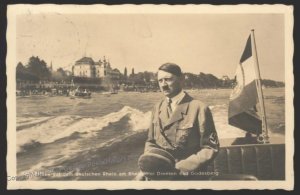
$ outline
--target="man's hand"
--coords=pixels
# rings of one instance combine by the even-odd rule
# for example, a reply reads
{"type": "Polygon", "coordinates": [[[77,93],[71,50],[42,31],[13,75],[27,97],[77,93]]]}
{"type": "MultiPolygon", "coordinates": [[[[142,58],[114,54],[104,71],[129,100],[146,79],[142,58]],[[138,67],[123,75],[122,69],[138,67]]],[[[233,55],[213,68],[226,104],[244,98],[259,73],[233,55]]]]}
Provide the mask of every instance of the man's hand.
{"type": "Polygon", "coordinates": [[[176,168],[177,169],[188,172],[196,170],[200,168],[204,165],[210,160],[214,158],[214,157],[217,153],[217,150],[216,150],[212,148],[203,148],[196,154],[194,154],[185,159],[178,161],[175,166],[176,168]]]}

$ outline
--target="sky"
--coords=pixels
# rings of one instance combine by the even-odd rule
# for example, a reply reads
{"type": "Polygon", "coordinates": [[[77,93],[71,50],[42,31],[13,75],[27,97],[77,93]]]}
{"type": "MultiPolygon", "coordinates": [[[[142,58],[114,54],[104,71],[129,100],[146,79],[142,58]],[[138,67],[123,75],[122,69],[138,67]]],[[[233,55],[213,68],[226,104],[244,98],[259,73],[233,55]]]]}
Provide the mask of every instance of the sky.
{"type": "Polygon", "coordinates": [[[54,69],[61,67],[70,71],[75,62],[84,56],[91,57],[96,61],[106,56],[109,60],[113,68],[118,68],[122,73],[126,66],[129,73],[133,67],[135,72],[148,71],[156,72],[160,65],[167,62],[172,62],[181,66],[182,71],[197,74],[201,72],[213,74],[219,78],[226,74],[232,79],[251,31],[251,29],[255,29],[255,35],[259,64],[262,78],[284,81],[284,69],[285,65],[284,52],[284,14],[278,14],[75,14],[59,14],[50,13],[46,14],[22,14],[17,17],[16,30],[17,61],[26,64],[31,56],[38,56],[48,64],[52,63],[54,69]]]}

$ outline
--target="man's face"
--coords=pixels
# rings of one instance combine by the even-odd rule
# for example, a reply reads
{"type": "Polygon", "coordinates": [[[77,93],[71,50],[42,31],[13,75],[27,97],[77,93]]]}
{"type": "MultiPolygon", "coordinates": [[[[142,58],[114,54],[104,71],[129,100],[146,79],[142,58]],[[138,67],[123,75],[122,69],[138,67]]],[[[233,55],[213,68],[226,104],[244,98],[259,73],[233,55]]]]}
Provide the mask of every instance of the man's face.
{"type": "Polygon", "coordinates": [[[170,98],[174,97],[175,96],[182,90],[181,81],[180,77],[177,77],[177,76],[167,72],[160,70],[158,72],[158,81],[160,89],[163,93],[166,96],[170,98]]]}

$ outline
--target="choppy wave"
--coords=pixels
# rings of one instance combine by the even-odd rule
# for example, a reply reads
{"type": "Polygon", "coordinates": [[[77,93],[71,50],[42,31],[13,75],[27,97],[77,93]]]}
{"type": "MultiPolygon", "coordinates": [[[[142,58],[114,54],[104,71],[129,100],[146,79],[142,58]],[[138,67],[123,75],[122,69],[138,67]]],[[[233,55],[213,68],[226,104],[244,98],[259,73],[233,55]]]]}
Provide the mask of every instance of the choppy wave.
{"type": "MultiPolygon", "coordinates": [[[[102,117],[84,118],[77,116],[64,116],[56,117],[42,124],[22,130],[17,133],[18,149],[19,154],[23,154],[37,156],[34,154],[26,154],[25,152],[35,147],[50,146],[41,150],[41,153],[43,150],[43,157],[35,164],[26,169],[19,172],[18,175],[25,175],[28,173],[33,173],[42,170],[50,170],[54,167],[58,168],[65,166],[62,164],[68,164],[72,159],[81,158],[84,156],[92,157],[88,154],[95,152],[101,148],[108,148],[112,146],[116,143],[121,143],[127,137],[145,130],[148,126],[151,113],[146,111],[145,113],[127,106],[126,106],[117,112],[114,112],[102,117]],[[93,138],[95,134],[100,133],[101,137],[101,131],[105,128],[111,128],[115,123],[119,123],[124,121],[125,118],[130,131],[125,132],[121,135],[117,135],[103,142],[92,143],[88,142],[93,138]],[[79,147],[82,143],[85,147],[79,147]],[[77,138],[73,138],[75,134],[76,134],[77,138]],[[65,141],[58,141],[63,139],[65,141]]],[[[31,180],[36,177],[31,176],[31,180]]],[[[25,121],[25,119],[19,119],[25,121]]]]}
{"type": "MultiPolygon", "coordinates": [[[[131,132],[111,139],[104,142],[100,144],[98,148],[91,148],[87,147],[83,150],[73,150],[74,146],[68,145],[64,150],[58,151],[55,156],[48,156],[38,163],[33,165],[29,169],[18,172],[18,175],[22,181],[22,176],[29,175],[30,180],[47,180],[51,178],[52,180],[56,178],[62,179],[62,175],[57,176],[51,175],[50,177],[44,176],[34,175],[39,172],[42,173],[47,173],[56,172],[63,173],[66,175],[71,174],[75,172],[80,172],[80,169],[92,168],[101,165],[109,164],[114,163],[118,163],[121,159],[110,159],[109,156],[111,153],[111,151],[115,151],[122,147],[128,147],[128,145],[134,146],[135,145],[141,145],[141,143],[145,139],[146,133],[144,132],[131,132]]],[[[79,178],[74,177],[73,179],[78,180],[79,178]]]]}
{"type": "MultiPolygon", "coordinates": [[[[142,151],[147,134],[144,130],[148,128],[150,116],[150,112],[147,112],[162,96],[155,93],[149,93],[145,96],[138,93],[121,93],[116,96],[109,97],[97,94],[95,94],[95,98],[87,99],[72,99],[64,97],[38,98],[40,97],[21,98],[18,100],[17,121],[17,144],[18,148],[17,159],[18,164],[17,169],[18,175],[28,172],[41,171],[45,171],[57,168],[66,169],[72,167],[79,171],[85,172],[84,167],[89,163],[95,164],[96,168],[86,171],[96,172],[100,170],[105,170],[105,166],[100,167],[104,161],[110,162],[111,157],[120,156],[125,156],[131,154],[140,154],[136,151],[142,151]]],[[[191,92],[191,95],[197,99],[201,99],[205,102],[210,105],[218,134],[220,139],[243,137],[245,136],[245,132],[232,126],[228,125],[228,97],[231,91],[225,90],[199,90],[191,92]]],[[[280,137],[284,136],[285,127],[284,112],[284,90],[276,90],[272,89],[272,91],[266,91],[266,102],[269,132],[270,137],[280,137]]],[[[31,177],[32,180],[54,180],[57,178],[48,178],[40,176],[36,178],[31,177]]],[[[65,180],[76,179],[70,177],[65,180]]]]}
{"type": "MultiPolygon", "coordinates": [[[[38,152],[43,153],[42,157],[26,169],[19,171],[18,175],[23,175],[29,172],[33,172],[41,170],[51,170],[51,168],[62,168],[67,167],[74,162],[79,162],[81,158],[84,158],[84,162],[88,162],[92,159],[103,155],[108,152],[116,151],[116,143],[122,143],[129,135],[136,135],[140,132],[148,128],[151,114],[150,111],[146,112],[141,111],[125,105],[120,111],[110,113],[101,117],[87,117],[67,115],[62,116],[40,117],[22,117],[17,119],[17,128],[23,129],[17,132],[17,148],[18,154],[24,154],[33,156],[35,158],[39,158],[36,153],[30,154],[32,148],[42,148],[47,145],[47,148],[42,149],[38,152]],[[113,130],[115,127],[119,128],[120,123],[126,123],[125,127],[127,131],[115,132],[114,136],[103,141],[99,141],[99,136],[103,135],[105,129],[113,130]],[[91,142],[94,138],[95,142],[91,142]]],[[[219,138],[221,139],[243,137],[245,136],[245,132],[228,124],[227,117],[228,104],[221,104],[219,105],[210,106],[219,138]]],[[[281,135],[271,131],[269,136],[277,137],[281,135]]],[[[43,178],[37,178],[40,180],[43,178]]],[[[117,147],[121,146],[118,144],[117,147]]]]}
{"type": "Polygon", "coordinates": [[[48,121],[49,120],[53,118],[51,117],[37,117],[39,118],[33,117],[20,117],[22,118],[17,118],[17,131],[31,127],[41,124],[48,121]]]}
{"type": "MultiPolygon", "coordinates": [[[[79,136],[83,138],[88,138],[97,135],[104,127],[108,127],[113,123],[120,121],[123,117],[128,116],[129,120],[127,122],[130,126],[130,131],[135,131],[144,130],[148,128],[150,116],[151,115],[150,111],[145,113],[137,109],[127,106],[125,106],[120,110],[101,117],[89,117],[73,116],[69,115],[52,117],[40,117],[36,118],[32,117],[19,118],[17,124],[17,129],[23,131],[17,131],[17,151],[20,152],[31,145],[52,143],[60,139],[68,137],[75,133],[79,133],[79,136]]],[[[220,139],[221,138],[233,138],[245,136],[245,131],[228,125],[227,112],[228,105],[225,104],[210,106],[214,119],[215,125],[220,139]]],[[[272,129],[269,133],[272,134],[272,129]]]]}
{"type": "Polygon", "coordinates": [[[40,144],[51,143],[63,138],[70,136],[76,132],[81,133],[81,137],[87,138],[93,136],[104,128],[108,126],[112,123],[120,121],[124,116],[128,115],[130,120],[128,122],[130,126],[132,131],[136,131],[146,129],[149,123],[149,120],[151,113],[149,112],[144,113],[136,109],[126,106],[117,112],[113,112],[109,114],[102,117],[88,117],[86,118],[78,116],[69,116],[71,115],[52,117],[43,117],[35,118],[31,117],[30,119],[23,118],[19,119],[17,129],[23,129],[17,132],[17,151],[19,152],[23,151],[24,147],[27,147],[33,144],[40,143],[40,144]]]}
{"type": "Polygon", "coordinates": [[[67,112],[69,108],[68,108],[62,107],[64,108],[54,108],[56,109],[48,112],[38,112],[38,116],[53,116],[57,114],[64,113],[66,110],[67,112]]]}

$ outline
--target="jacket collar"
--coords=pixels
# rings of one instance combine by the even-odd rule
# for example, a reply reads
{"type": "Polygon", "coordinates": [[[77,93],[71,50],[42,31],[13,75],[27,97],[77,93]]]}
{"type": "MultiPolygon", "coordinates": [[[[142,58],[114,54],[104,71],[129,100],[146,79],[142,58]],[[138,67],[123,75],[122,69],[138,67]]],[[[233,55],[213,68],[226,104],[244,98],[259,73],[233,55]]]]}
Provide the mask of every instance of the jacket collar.
{"type": "Polygon", "coordinates": [[[182,89],[175,97],[171,98],[166,98],[167,100],[171,99],[172,103],[170,104],[176,104],[177,105],[181,102],[185,95],[185,94],[182,89]]]}
{"type": "Polygon", "coordinates": [[[190,97],[186,92],[184,92],[185,94],[183,98],[179,103],[176,108],[173,112],[171,118],[168,119],[167,116],[167,110],[166,108],[167,104],[166,100],[164,100],[159,110],[159,118],[161,119],[162,123],[163,129],[177,121],[181,120],[183,117],[183,115],[186,115],[188,110],[189,104],[192,99],[191,95],[190,97]],[[164,121],[166,122],[163,122],[164,121]]]}

